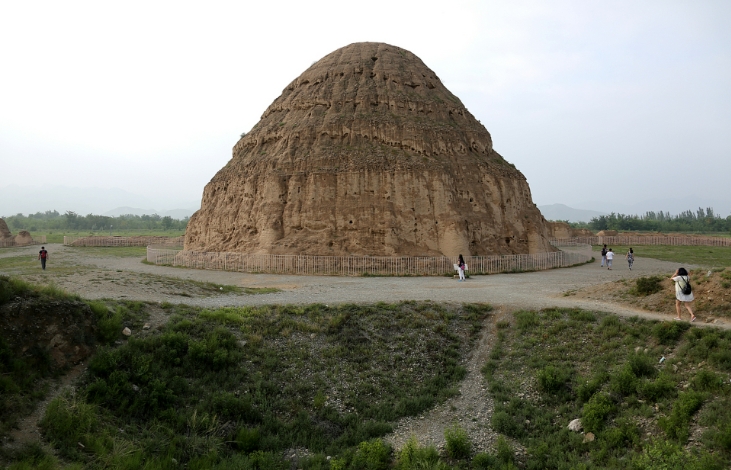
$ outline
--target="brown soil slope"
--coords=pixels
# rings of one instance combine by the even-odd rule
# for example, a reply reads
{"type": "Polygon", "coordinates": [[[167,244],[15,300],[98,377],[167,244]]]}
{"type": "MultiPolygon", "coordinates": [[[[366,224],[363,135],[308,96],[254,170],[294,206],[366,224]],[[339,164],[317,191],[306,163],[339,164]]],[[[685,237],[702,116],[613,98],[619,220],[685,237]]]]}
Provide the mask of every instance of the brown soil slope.
{"type": "Polygon", "coordinates": [[[533,202],[525,177],[493,150],[491,135],[420,59],[407,50],[381,43],[355,43],[326,55],[285,88],[281,96],[272,103],[255,127],[234,146],[232,160],[206,185],[201,207],[187,226],[185,250],[228,251],[256,253],[331,255],[485,255],[551,251],[546,223],[533,202]]]}
{"type": "MultiPolygon", "coordinates": [[[[633,290],[636,284],[633,279],[623,279],[610,283],[594,285],[569,294],[579,298],[598,300],[607,302],[632,305],[647,311],[653,311],[667,314],[668,318],[675,315],[675,296],[674,283],[664,275],[660,284],[662,288],[659,292],[648,295],[636,295],[633,290]]],[[[693,307],[700,320],[706,322],[722,319],[726,320],[731,317],[731,270],[720,270],[697,269],[690,272],[690,277],[695,299],[693,307]]],[[[690,314],[683,307],[682,312],[683,318],[688,319],[690,314]]]]}

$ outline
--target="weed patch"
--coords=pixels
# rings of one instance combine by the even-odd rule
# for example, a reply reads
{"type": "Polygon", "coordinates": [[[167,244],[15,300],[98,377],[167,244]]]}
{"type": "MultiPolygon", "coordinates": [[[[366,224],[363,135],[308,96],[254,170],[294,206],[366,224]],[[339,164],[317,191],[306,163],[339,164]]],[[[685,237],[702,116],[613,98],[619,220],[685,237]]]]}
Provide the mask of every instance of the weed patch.
{"type": "MultiPolygon", "coordinates": [[[[329,468],[389,468],[394,459],[391,449],[380,439],[400,417],[418,414],[457,393],[456,385],[467,373],[461,362],[474,343],[490,307],[485,305],[445,306],[430,303],[406,302],[398,304],[323,306],[278,306],[200,310],[177,306],[167,307],[173,316],[167,325],[151,334],[130,338],[119,347],[102,347],[89,363],[88,373],[76,396],[58,398],[44,417],[44,435],[68,461],[84,464],[103,461],[111,468],[132,467],[143,461],[153,466],[172,459],[191,468],[290,468],[282,458],[285,449],[306,448],[311,456],[299,462],[306,468],[328,468],[326,455],[332,456],[329,468]]],[[[91,310],[116,322],[117,313],[133,315],[135,306],[94,304],[91,310]]],[[[464,455],[464,436],[450,437],[456,455],[464,455]]]]}
{"type": "MultiPolygon", "coordinates": [[[[554,468],[659,468],[655,462],[666,462],[668,468],[727,468],[731,461],[731,398],[725,354],[730,348],[731,335],[719,330],[691,328],[685,323],[658,323],[635,318],[626,319],[600,313],[548,308],[539,312],[516,312],[515,319],[516,328],[499,328],[493,349],[499,348],[500,354],[492,355],[482,368],[495,406],[491,424],[495,431],[520,443],[528,452],[521,467],[535,469],[554,468]],[[696,426],[702,426],[703,445],[686,452],[683,447],[691,434],[702,433],[696,426]],[[581,418],[584,434],[572,432],[566,426],[576,418],[581,418]],[[596,435],[593,442],[583,440],[588,431],[596,435]],[[661,354],[671,359],[659,361],[661,354]]],[[[507,465],[488,456],[486,465],[507,465]]]]}

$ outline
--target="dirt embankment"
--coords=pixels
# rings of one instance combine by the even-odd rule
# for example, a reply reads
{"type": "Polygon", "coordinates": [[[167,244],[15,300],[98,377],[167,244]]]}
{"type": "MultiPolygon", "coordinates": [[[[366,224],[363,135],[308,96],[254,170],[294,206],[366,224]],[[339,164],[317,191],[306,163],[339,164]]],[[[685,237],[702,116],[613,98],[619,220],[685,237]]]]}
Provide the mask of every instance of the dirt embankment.
{"type": "MultiPolygon", "coordinates": [[[[675,306],[674,283],[666,276],[658,276],[660,291],[647,295],[635,293],[636,280],[624,278],[613,282],[590,286],[568,294],[578,299],[588,299],[630,306],[651,312],[656,312],[668,315],[675,315],[675,306]]],[[[696,269],[690,271],[690,277],[695,299],[692,306],[698,314],[700,320],[709,323],[718,323],[722,321],[731,319],[731,269],[719,270],[696,269]]],[[[684,308],[683,315],[688,315],[684,308]]]]}
{"type": "Polygon", "coordinates": [[[18,297],[0,307],[0,334],[7,342],[12,352],[18,357],[29,358],[39,357],[50,361],[49,367],[56,370],[64,370],[82,361],[92,354],[96,343],[96,318],[87,304],[77,301],[30,299],[18,297]]]}

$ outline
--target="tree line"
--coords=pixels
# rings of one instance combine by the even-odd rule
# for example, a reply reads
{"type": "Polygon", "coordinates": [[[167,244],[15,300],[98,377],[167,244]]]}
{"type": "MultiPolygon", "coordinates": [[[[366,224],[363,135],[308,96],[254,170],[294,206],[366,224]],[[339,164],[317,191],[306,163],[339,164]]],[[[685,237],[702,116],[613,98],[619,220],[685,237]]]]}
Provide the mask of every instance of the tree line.
{"type": "Polygon", "coordinates": [[[723,218],[714,212],[713,208],[709,207],[705,209],[699,207],[697,211],[688,210],[672,216],[669,212],[657,211],[659,212],[649,211],[642,215],[629,215],[613,213],[592,218],[588,223],[571,223],[572,226],[580,228],[588,228],[594,231],[608,230],[627,231],[660,232],[731,232],[731,216],[723,218]]]}
{"type": "Polygon", "coordinates": [[[71,211],[62,214],[54,210],[25,215],[21,213],[5,218],[7,224],[11,231],[16,232],[20,230],[34,231],[71,230],[107,231],[113,228],[114,231],[137,230],[185,230],[189,218],[175,219],[169,216],[151,215],[135,215],[131,214],[116,216],[106,216],[90,214],[83,216],[71,211]]]}

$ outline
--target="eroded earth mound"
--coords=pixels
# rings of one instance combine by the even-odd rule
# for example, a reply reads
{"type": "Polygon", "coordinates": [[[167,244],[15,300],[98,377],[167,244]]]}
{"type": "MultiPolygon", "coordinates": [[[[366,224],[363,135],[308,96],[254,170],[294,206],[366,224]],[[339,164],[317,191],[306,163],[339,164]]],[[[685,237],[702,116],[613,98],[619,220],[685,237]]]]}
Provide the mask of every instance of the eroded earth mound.
{"type": "Polygon", "coordinates": [[[186,233],[185,250],[283,254],[341,255],[477,255],[552,252],[546,222],[533,202],[525,176],[493,149],[491,135],[423,62],[409,51],[383,43],[355,43],[330,53],[289,84],[264,113],[260,121],[233,147],[233,157],[205,187],[200,210],[191,218],[186,233]]]}
{"type": "Polygon", "coordinates": [[[12,238],[12,234],[9,229],[4,219],[0,218],[0,240],[12,238]]]}

